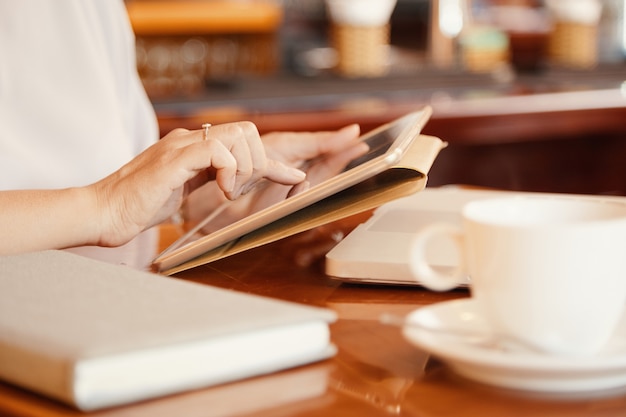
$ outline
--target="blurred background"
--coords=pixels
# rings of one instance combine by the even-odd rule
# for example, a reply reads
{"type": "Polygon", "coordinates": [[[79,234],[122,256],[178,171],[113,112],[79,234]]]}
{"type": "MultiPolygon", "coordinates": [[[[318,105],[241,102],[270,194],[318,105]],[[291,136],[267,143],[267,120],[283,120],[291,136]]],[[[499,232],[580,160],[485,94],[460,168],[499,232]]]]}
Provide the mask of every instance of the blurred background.
{"type": "Polygon", "coordinates": [[[197,128],[204,122],[219,123],[245,119],[254,121],[261,131],[334,129],[356,121],[365,131],[426,104],[433,106],[434,114],[424,132],[440,137],[449,143],[432,168],[428,185],[464,184],[516,190],[626,195],[626,0],[126,0],[126,4],[136,36],[138,70],[159,117],[162,135],[176,127],[197,128]]]}

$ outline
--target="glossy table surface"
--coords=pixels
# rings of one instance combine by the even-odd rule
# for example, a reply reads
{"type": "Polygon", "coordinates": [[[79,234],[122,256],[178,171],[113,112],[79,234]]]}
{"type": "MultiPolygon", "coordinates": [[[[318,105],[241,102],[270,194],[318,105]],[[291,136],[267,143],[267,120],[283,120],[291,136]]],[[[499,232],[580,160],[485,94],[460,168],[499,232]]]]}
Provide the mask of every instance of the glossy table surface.
{"type": "MultiPolygon", "coordinates": [[[[599,392],[576,395],[559,396],[510,390],[484,385],[459,377],[446,365],[406,341],[397,327],[381,324],[378,317],[385,312],[403,315],[421,307],[448,300],[470,296],[464,289],[438,294],[418,287],[364,286],[340,282],[324,275],[323,255],[334,243],[332,236],[349,231],[369,216],[368,212],[314,230],[179,274],[176,278],[312,305],[328,307],[337,311],[339,318],[331,327],[332,338],[338,349],[336,356],[321,362],[273,374],[88,414],[101,416],[295,416],[488,416],[626,416],[626,392],[599,392]]],[[[84,414],[40,396],[0,382],[0,416],[75,416],[84,414]]],[[[176,238],[177,230],[173,226],[163,226],[161,230],[161,247],[176,238]]]]}

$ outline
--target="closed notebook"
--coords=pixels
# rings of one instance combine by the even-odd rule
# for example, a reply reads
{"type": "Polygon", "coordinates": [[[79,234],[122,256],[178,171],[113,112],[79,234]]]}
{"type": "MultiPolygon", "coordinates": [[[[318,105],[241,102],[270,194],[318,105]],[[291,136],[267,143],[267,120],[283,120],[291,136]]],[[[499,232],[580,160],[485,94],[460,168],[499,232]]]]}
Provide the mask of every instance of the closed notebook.
{"type": "Polygon", "coordinates": [[[0,378],[6,381],[70,404],[82,410],[91,410],[222,383],[304,364],[331,356],[335,350],[330,340],[328,323],[336,318],[332,311],[207,286],[109,264],[61,251],[46,251],[20,255],[0,257],[0,378]]]}

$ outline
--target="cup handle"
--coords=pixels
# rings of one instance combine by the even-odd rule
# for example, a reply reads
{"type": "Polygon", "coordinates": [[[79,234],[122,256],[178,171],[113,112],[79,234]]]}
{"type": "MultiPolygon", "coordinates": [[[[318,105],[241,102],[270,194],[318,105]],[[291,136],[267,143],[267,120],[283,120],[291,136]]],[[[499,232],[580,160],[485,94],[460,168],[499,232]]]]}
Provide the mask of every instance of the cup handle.
{"type": "Polygon", "coordinates": [[[460,285],[464,276],[463,242],[463,236],[460,228],[451,224],[443,223],[434,223],[426,226],[419,231],[413,241],[410,250],[410,266],[412,274],[416,281],[428,288],[435,291],[446,291],[454,288],[460,285]],[[426,248],[432,239],[438,236],[443,236],[451,240],[455,245],[459,255],[459,261],[455,268],[451,271],[446,273],[435,270],[429,263],[426,258],[426,248]]]}

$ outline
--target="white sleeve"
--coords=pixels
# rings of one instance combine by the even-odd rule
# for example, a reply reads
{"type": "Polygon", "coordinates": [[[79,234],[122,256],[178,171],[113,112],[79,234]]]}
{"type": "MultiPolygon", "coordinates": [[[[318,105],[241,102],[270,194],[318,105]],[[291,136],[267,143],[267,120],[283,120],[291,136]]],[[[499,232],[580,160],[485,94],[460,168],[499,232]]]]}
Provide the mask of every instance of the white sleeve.
{"type": "Polygon", "coordinates": [[[97,181],[122,166],[142,150],[158,139],[158,128],[155,114],[136,71],[134,36],[122,0],[66,0],[59,2],[44,0],[0,1],[0,79],[0,189],[39,188],[55,188],[82,185],[97,181]]]}

